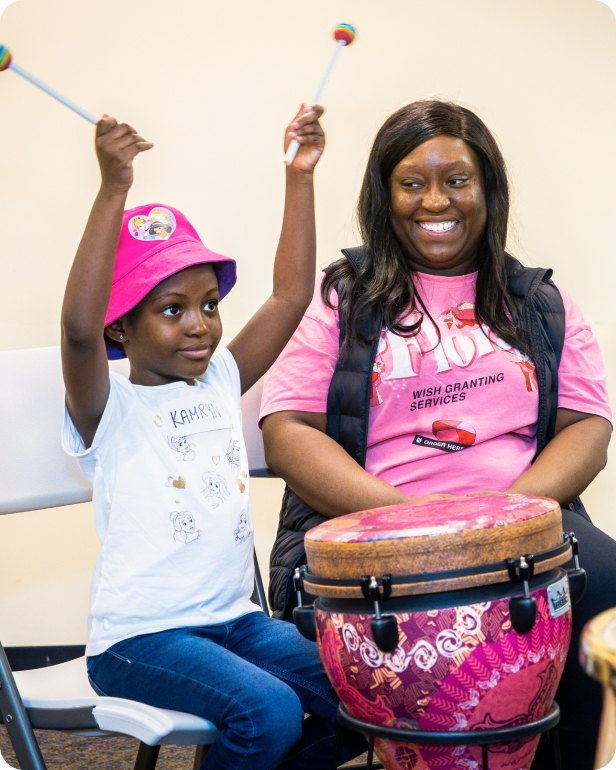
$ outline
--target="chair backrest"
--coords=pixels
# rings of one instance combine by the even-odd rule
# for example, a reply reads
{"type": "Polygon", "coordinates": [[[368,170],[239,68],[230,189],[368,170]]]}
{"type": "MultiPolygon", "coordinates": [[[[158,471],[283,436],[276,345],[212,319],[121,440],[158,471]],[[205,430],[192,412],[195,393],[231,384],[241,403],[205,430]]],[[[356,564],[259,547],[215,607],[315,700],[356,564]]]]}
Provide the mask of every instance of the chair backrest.
{"type": "MultiPolygon", "coordinates": [[[[0,430],[3,440],[0,444],[0,515],[90,501],[92,492],[90,485],[81,472],[75,459],[67,456],[59,443],[64,413],[64,394],[59,347],[43,348],[0,352],[0,430]]],[[[243,426],[251,475],[270,475],[266,468],[261,434],[257,422],[262,386],[261,380],[242,397],[243,426]]],[[[112,363],[113,368],[127,373],[127,361],[112,363]]]]}

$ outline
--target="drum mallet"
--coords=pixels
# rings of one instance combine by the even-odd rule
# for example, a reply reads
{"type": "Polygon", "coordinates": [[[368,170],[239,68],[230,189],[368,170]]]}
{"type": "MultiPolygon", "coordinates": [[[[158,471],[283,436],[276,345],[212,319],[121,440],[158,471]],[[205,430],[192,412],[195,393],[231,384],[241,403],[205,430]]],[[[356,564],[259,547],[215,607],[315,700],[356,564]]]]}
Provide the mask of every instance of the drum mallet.
{"type": "Polygon", "coordinates": [[[27,80],[93,124],[97,124],[97,119],[92,115],[65,97],[13,62],[11,52],[6,46],[0,44],[0,72],[10,69],[20,75],[27,80]]]}
{"type": "MultiPolygon", "coordinates": [[[[340,23],[334,31],[334,38],[338,43],[331,60],[318,87],[311,105],[318,104],[326,84],[329,78],[340,53],[343,48],[351,44],[354,40],[356,36],[356,30],[352,25],[345,23],[340,23]]],[[[284,157],[284,164],[291,165],[300,147],[300,143],[296,140],[292,140],[284,157]]]]}

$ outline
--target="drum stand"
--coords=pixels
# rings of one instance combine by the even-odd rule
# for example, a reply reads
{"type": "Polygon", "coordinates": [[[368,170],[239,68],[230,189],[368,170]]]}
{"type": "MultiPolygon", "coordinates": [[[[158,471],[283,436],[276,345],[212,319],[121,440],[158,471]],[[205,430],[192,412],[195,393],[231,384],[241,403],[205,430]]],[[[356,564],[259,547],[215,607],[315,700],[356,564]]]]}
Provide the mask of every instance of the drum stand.
{"type": "MultiPolygon", "coordinates": [[[[512,742],[532,737],[550,731],[552,754],[552,770],[562,770],[561,766],[557,727],[560,717],[560,709],[555,701],[550,712],[541,719],[519,725],[497,729],[453,732],[424,731],[378,725],[353,717],[342,704],[339,705],[337,718],[339,725],[368,737],[369,743],[366,770],[372,770],[375,738],[413,744],[450,746],[463,745],[482,745],[482,770],[489,770],[488,745],[512,742]]],[[[333,769],[337,770],[340,745],[340,728],[337,732],[333,769]]]]}

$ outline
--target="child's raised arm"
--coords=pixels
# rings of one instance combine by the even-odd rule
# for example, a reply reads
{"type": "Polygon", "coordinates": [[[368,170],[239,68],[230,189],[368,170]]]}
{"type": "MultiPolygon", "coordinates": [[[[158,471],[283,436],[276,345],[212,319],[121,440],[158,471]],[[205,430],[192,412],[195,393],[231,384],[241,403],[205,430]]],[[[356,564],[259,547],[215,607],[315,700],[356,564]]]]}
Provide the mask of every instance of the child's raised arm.
{"type": "Polygon", "coordinates": [[[240,372],[242,392],[248,390],[272,365],[296,329],[312,298],[315,278],[316,246],[313,175],[314,169],[324,149],[325,139],[319,120],[324,110],[319,106],[303,107],[287,129],[285,137],[285,150],[293,139],[297,139],[301,146],[292,164],[286,169],[286,194],[283,224],[275,260],[272,294],[229,345],[240,372]]]}
{"type": "Polygon", "coordinates": [[[61,348],[67,407],[72,420],[87,448],[91,445],[106,404],[109,392],[109,372],[104,336],[104,322],[111,291],[114,266],[127,193],[133,182],[133,160],[137,154],[152,147],[127,124],[118,124],[114,118],[105,116],[96,125],[96,150],[102,177],[101,186],[91,212],[68,278],[61,316],[61,348]]]}

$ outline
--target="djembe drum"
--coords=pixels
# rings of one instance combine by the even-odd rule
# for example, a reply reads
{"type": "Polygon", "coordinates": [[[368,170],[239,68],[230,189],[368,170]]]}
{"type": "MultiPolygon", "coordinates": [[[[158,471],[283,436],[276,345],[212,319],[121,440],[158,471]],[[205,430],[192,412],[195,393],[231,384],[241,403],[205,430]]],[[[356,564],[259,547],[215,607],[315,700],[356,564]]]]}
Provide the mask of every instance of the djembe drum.
{"type": "Polygon", "coordinates": [[[581,637],[580,660],[582,666],[588,674],[602,683],[604,688],[604,702],[595,761],[595,768],[602,768],[610,763],[616,752],[616,608],[602,613],[586,624],[581,637]]]}
{"type": "MultiPolygon", "coordinates": [[[[299,629],[308,636],[315,634],[325,669],[348,714],[372,724],[423,731],[477,731],[524,724],[544,718],[550,710],[567,655],[571,632],[571,593],[582,593],[585,581],[583,570],[575,569],[570,590],[569,575],[560,567],[571,558],[575,538],[562,531],[561,511],[555,500],[506,494],[484,494],[376,509],[329,520],[306,534],[307,567],[296,571],[296,585],[317,597],[313,608],[299,606],[293,613],[299,629]]],[[[482,748],[475,745],[416,745],[377,738],[374,750],[388,770],[474,770],[482,766],[482,748]]],[[[489,746],[489,770],[529,770],[539,740],[539,736],[489,746]]]]}

